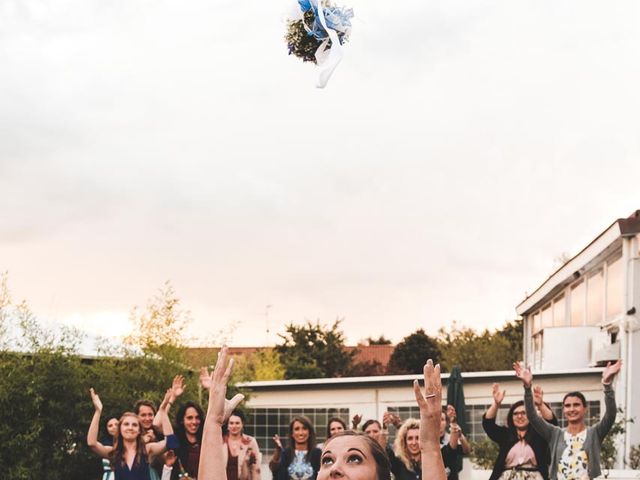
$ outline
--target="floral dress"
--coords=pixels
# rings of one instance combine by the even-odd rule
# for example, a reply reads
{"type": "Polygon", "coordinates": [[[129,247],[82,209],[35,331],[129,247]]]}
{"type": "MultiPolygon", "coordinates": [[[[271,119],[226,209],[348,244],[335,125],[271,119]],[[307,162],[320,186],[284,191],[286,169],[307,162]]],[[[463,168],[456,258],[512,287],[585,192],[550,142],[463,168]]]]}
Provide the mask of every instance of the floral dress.
{"type": "Polygon", "coordinates": [[[576,435],[572,435],[565,431],[564,434],[564,441],[567,446],[564,451],[560,459],[558,466],[558,480],[589,480],[588,467],[588,457],[587,453],[584,449],[584,443],[586,439],[587,430],[586,429],[576,435]]]}

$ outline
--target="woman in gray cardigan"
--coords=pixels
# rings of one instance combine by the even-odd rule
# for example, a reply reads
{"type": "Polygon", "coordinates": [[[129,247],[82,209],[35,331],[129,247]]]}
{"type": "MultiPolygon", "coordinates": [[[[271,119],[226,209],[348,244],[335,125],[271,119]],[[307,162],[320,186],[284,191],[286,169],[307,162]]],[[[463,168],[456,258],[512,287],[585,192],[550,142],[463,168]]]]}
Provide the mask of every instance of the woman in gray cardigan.
{"type": "Polygon", "coordinates": [[[549,424],[536,414],[531,389],[533,376],[529,368],[524,369],[518,362],[513,365],[517,377],[522,380],[525,392],[525,406],[530,423],[543,438],[548,442],[550,450],[550,480],[580,480],[597,478],[601,474],[600,461],[600,455],[602,442],[615,422],[616,412],[616,406],[614,394],[611,384],[614,377],[620,370],[622,361],[618,361],[614,364],[608,363],[602,374],[602,381],[605,398],[605,412],[601,420],[596,424],[587,428],[585,422],[587,407],[584,395],[579,392],[571,392],[565,395],[563,402],[563,413],[569,425],[565,429],[549,424]]]}

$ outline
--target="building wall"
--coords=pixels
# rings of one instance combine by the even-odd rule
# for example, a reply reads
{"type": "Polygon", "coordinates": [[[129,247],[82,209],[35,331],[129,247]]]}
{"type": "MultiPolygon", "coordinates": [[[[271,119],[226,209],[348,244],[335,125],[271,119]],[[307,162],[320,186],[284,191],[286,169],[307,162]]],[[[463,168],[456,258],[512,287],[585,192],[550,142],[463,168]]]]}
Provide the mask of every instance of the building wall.
{"type": "Polygon", "coordinates": [[[581,268],[562,280],[557,288],[552,289],[550,293],[524,314],[524,346],[525,362],[536,370],[545,371],[566,368],[581,368],[591,366],[608,359],[613,359],[616,354],[616,348],[609,351],[605,348],[612,343],[609,332],[601,327],[616,322],[625,315],[624,301],[629,287],[627,276],[624,251],[627,245],[619,238],[581,268]]]}
{"type": "MultiPolygon", "coordinates": [[[[410,379],[399,384],[395,382],[386,384],[380,382],[375,385],[342,385],[338,384],[308,385],[289,387],[286,382],[273,382],[272,387],[252,389],[247,405],[250,410],[246,433],[256,436],[267,459],[273,450],[272,436],[277,433],[285,439],[288,435],[288,426],[292,416],[301,414],[311,417],[315,421],[320,441],[324,440],[327,417],[338,416],[348,422],[354,414],[361,414],[364,421],[371,418],[381,420],[384,412],[388,410],[398,413],[404,418],[418,415],[410,379]]],[[[522,384],[509,372],[485,372],[479,377],[465,377],[464,386],[467,409],[468,436],[477,439],[484,436],[481,427],[481,417],[492,401],[492,383],[499,382],[502,389],[506,389],[506,397],[498,419],[503,420],[510,404],[523,398],[522,384]]],[[[603,398],[599,369],[587,373],[541,376],[534,381],[544,389],[546,400],[560,412],[560,403],[566,391],[581,390],[591,404],[592,411],[597,415],[604,407],[601,402],[603,398]]],[[[391,438],[396,434],[392,429],[391,438]]]]}
{"type": "Polygon", "coordinates": [[[628,453],[631,446],[640,444],[640,404],[637,400],[640,394],[640,235],[621,235],[616,238],[611,237],[595,250],[591,250],[583,261],[580,254],[571,260],[571,270],[554,280],[555,284],[547,285],[548,294],[540,297],[522,313],[524,320],[524,361],[534,367],[534,371],[547,372],[562,368],[580,368],[622,359],[623,370],[616,380],[617,402],[623,409],[626,417],[637,421],[626,424],[627,432],[619,446],[619,464],[623,466],[623,456],[628,453]],[[563,325],[557,325],[555,307],[557,301],[564,302],[564,314],[558,309],[563,325]],[[576,309],[583,319],[580,326],[574,324],[574,313],[576,309]],[[601,319],[594,323],[594,312],[598,312],[600,307],[602,312],[601,319]],[[595,297],[591,298],[591,292],[596,292],[595,297]],[[592,277],[598,280],[590,284],[592,277]]]}
{"type": "Polygon", "coordinates": [[[627,452],[632,445],[640,445],[640,397],[640,236],[636,235],[635,238],[629,239],[626,251],[627,262],[627,291],[626,306],[627,312],[635,308],[635,313],[627,316],[625,320],[626,333],[628,345],[626,351],[621,352],[623,356],[625,375],[629,376],[625,386],[629,389],[626,393],[626,417],[636,419],[633,423],[627,424],[628,432],[626,438],[627,452]]]}

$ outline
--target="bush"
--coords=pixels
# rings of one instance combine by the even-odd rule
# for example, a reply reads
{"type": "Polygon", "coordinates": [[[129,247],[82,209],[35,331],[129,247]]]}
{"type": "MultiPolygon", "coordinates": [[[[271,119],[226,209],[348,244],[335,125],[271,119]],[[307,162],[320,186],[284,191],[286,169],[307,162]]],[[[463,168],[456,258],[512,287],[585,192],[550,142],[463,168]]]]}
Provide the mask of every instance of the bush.
{"type": "Polygon", "coordinates": [[[471,442],[471,452],[470,457],[472,462],[481,469],[492,470],[493,468],[499,453],[499,446],[488,438],[484,438],[481,440],[471,442]]]}
{"type": "Polygon", "coordinates": [[[634,421],[631,419],[627,419],[624,415],[624,411],[620,408],[618,408],[616,421],[602,443],[601,452],[601,467],[605,470],[614,469],[617,458],[617,440],[619,436],[624,434],[626,430],[626,424],[634,421]]]}
{"type": "MultiPolygon", "coordinates": [[[[179,402],[198,399],[197,377],[183,365],[184,350],[179,341],[173,341],[157,329],[150,331],[155,336],[138,339],[137,351],[122,351],[115,355],[89,359],[82,357],[76,352],[82,337],[76,332],[64,329],[60,332],[49,330],[40,325],[25,302],[12,304],[6,285],[6,275],[0,275],[0,446],[0,471],[2,480],[98,480],[102,474],[101,461],[86,446],[86,437],[93,410],[88,389],[94,386],[104,405],[101,426],[102,430],[107,419],[133,409],[136,399],[147,398],[158,404],[176,374],[186,375],[187,388],[179,402]]],[[[173,319],[181,319],[176,314],[176,301],[172,290],[168,287],[163,290],[155,303],[151,303],[148,311],[154,314],[140,318],[164,319],[176,339],[180,330],[175,329],[173,319]]],[[[228,393],[233,394],[235,390],[232,386],[228,393]]]]}
{"type": "Polygon", "coordinates": [[[631,447],[629,458],[629,465],[632,469],[636,470],[640,470],[640,445],[635,445],[631,447]]]}

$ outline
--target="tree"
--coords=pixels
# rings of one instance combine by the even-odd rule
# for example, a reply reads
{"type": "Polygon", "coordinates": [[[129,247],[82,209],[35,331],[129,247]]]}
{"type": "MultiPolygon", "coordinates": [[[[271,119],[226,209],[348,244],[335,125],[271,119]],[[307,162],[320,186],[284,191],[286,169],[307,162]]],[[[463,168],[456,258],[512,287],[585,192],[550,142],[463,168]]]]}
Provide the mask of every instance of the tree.
{"type": "Polygon", "coordinates": [[[504,338],[510,345],[509,350],[514,362],[523,358],[523,322],[521,319],[507,322],[503,328],[496,331],[495,335],[500,338],[504,338]]]}
{"type": "Polygon", "coordinates": [[[368,361],[362,362],[357,362],[353,364],[347,375],[348,376],[356,377],[363,376],[375,376],[384,375],[386,372],[385,368],[383,364],[376,360],[372,360],[368,361]]]}
{"type": "Polygon", "coordinates": [[[285,378],[290,379],[313,378],[328,378],[344,376],[350,370],[356,351],[347,352],[344,347],[344,334],[339,328],[341,320],[336,320],[332,326],[321,325],[318,321],[314,323],[309,321],[305,324],[299,325],[290,324],[286,326],[286,335],[278,334],[284,342],[274,347],[280,356],[281,361],[285,369],[285,378]]]}
{"type": "Polygon", "coordinates": [[[386,338],[384,335],[381,335],[376,339],[372,337],[368,337],[366,340],[369,346],[376,345],[391,345],[392,341],[391,340],[386,338]]]}
{"type": "MultiPolygon", "coordinates": [[[[99,477],[101,473],[101,462],[86,446],[87,428],[94,410],[87,390],[93,386],[99,394],[105,407],[102,424],[111,416],[119,417],[124,411],[131,411],[136,400],[146,397],[159,403],[175,374],[185,374],[188,387],[180,401],[197,399],[197,377],[171,359],[160,356],[157,352],[163,352],[163,345],[158,342],[147,352],[126,352],[122,357],[82,358],[77,351],[82,338],[78,332],[70,329],[54,329],[43,326],[25,301],[16,304],[11,301],[5,275],[0,281],[0,319],[11,327],[11,351],[0,346],[0,468],[4,480],[27,480],[39,478],[74,480],[99,477]]],[[[178,336],[168,343],[177,351],[183,340],[178,336]]],[[[140,317],[151,318],[159,309],[156,305],[140,317]]]]}
{"type": "Polygon", "coordinates": [[[500,330],[492,332],[486,329],[480,333],[468,327],[458,327],[454,321],[450,329],[440,328],[439,333],[439,340],[442,352],[442,365],[445,370],[450,370],[457,365],[465,372],[483,371],[509,370],[514,362],[520,360],[522,356],[522,334],[521,323],[511,321],[500,330]]]}
{"type": "Polygon", "coordinates": [[[236,363],[234,369],[233,378],[237,381],[259,381],[280,380],[285,379],[285,368],[280,360],[280,355],[275,349],[269,348],[265,348],[251,354],[233,359],[236,363]]]}
{"type": "Polygon", "coordinates": [[[0,274],[0,349],[4,348],[8,341],[7,337],[9,318],[9,309],[11,305],[11,295],[10,295],[7,283],[8,273],[6,272],[0,274]]]}
{"type": "Polygon", "coordinates": [[[125,338],[125,343],[139,350],[143,355],[161,357],[179,363],[184,363],[184,332],[191,319],[190,312],[181,308],[181,301],[177,296],[170,282],[166,281],[165,283],[152,298],[148,300],[146,309],[141,311],[138,307],[134,307],[130,314],[130,320],[132,324],[132,333],[125,338]]]}
{"type": "Polygon", "coordinates": [[[436,363],[440,361],[441,353],[437,339],[428,336],[423,329],[418,329],[413,333],[405,337],[397,345],[392,353],[387,369],[387,373],[392,374],[410,374],[422,372],[425,362],[430,358],[436,363]]]}

